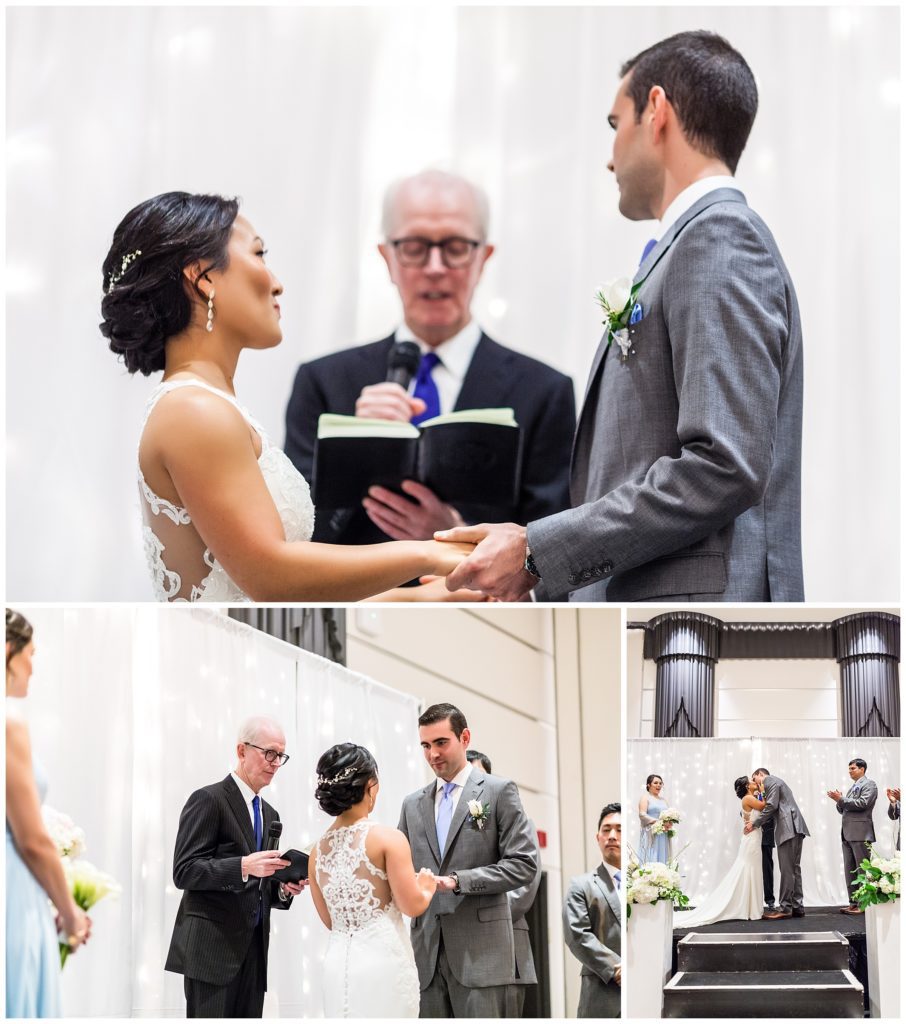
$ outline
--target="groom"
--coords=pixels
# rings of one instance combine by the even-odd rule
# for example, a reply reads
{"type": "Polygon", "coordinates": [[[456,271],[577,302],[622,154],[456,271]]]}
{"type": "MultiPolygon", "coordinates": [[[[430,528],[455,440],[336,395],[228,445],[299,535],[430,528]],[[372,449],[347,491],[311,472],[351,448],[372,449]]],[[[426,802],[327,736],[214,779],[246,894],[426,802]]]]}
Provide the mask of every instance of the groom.
{"type": "Polygon", "coordinates": [[[437,777],[427,788],[409,795],[403,803],[399,827],[409,840],[416,870],[427,867],[438,876],[437,892],[423,915],[411,921],[412,937],[421,990],[420,1017],[507,1017],[507,989],[515,983],[515,946],[508,892],[532,883],[539,868],[537,847],[514,782],[473,769],[466,758],[471,734],[462,712],[450,703],[431,705],[418,719],[423,754],[437,777]]]}
{"type": "Polygon", "coordinates": [[[510,523],[456,528],[438,537],[479,544],[447,579],[448,589],[467,587],[504,599],[519,600],[540,583],[537,597],[591,601],[683,600],[692,601],[803,601],[800,526],[800,479],[803,370],[801,326],[794,286],[769,228],[748,205],[733,176],[753,123],[758,101],[755,79],[742,56],[715,33],[684,32],[657,43],[624,64],[619,89],[608,119],[615,132],[610,166],[620,190],[619,210],[630,220],[657,220],[633,282],[640,287],[625,309],[626,353],[605,334],[593,360],[573,447],[571,474],[572,509],[520,526],[510,523]]]}
{"type": "Polygon", "coordinates": [[[801,871],[800,864],[803,839],[811,834],[789,787],[783,780],[770,774],[767,769],[760,768],[752,776],[752,780],[764,787],[764,808],[755,825],[747,823],[743,831],[747,834],[755,827],[764,828],[773,822],[780,872],[779,908],[770,910],[763,915],[762,920],[773,920],[805,916],[803,905],[801,871]]]}

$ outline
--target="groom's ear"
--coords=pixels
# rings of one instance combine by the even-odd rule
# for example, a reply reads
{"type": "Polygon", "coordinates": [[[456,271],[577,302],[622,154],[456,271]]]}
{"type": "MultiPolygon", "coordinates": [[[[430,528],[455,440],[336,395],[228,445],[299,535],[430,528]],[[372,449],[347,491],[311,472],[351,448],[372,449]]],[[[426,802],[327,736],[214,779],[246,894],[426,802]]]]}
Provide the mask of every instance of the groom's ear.
{"type": "Polygon", "coordinates": [[[471,736],[470,730],[468,728],[464,728],[460,736],[460,741],[468,748],[470,744],[471,736]]]}
{"type": "Polygon", "coordinates": [[[669,120],[670,115],[673,111],[664,89],[660,86],[654,85],[649,92],[648,107],[644,116],[650,117],[653,141],[661,141],[669,120]]]}

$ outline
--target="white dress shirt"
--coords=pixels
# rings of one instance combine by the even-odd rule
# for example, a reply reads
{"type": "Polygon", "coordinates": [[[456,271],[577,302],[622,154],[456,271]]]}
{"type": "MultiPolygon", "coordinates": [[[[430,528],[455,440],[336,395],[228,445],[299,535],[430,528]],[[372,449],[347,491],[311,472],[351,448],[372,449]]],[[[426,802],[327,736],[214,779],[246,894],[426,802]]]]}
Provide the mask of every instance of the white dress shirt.
{"type": "MultiPolygon", "coordinates": [[[[433,351],[441,361],[432,371],[431,375],[438,389],[441,414],[452,412],[483,330],[473,318],[463,329],[446,341],[434,347],[428,345],[414,334],[407,324],[403,323],[396,331],[395,336],[396,341],[415,341],[419,346],[423,354],[433,351]]],[[[410,395],[415,385],[415,377],[410,386],[410,395]]]]}
{"type": "MultiPolygon", "coordinates": [[[[254,810],[252,804],[253,799],[256,795],[246,782],[239,777],[235,772],[231,772],[231,777],[238,787],[246,805],[252,827],[254,832],[254,810]]],[[[263,798],[259,797],[259,813],[262,826],[262,837],[263,835],[263,798]]]]}
{"type": "Polygon", "coordinates": [[[658,242],[680,217],[702,198],[710,192],[720,188],[731,188],[741,191],[739,186],[734,177],[726,175],[712,175],[694,182],[678,194],[668,206],[659,222],[657,232],[652,235],[658,242]]]}
{"type": "Polygon", "coordinates": [[[610,876],[615,888],[618,888],[616,883],[615,876],[616,872],[621,871],[621,884],[622,882],[622,869],[618,866],[613,866],[605,860],[602,860],[603,865],[610,875],[610,876]]]}
{"type": "MultiPolygon", "coordinates": [[[[455,787],[449,795],[453,805],[451,815],[455,813],[461,793],[473,770],[471,765],[467,762],[465,767],[450,781],[455,783],[455,787]]],[[[443,797],[443,788],[446,784],[445,780],[438,777],[436,780],[435,805],[435,820],[437,820],[440,804],[443,797]]]]}

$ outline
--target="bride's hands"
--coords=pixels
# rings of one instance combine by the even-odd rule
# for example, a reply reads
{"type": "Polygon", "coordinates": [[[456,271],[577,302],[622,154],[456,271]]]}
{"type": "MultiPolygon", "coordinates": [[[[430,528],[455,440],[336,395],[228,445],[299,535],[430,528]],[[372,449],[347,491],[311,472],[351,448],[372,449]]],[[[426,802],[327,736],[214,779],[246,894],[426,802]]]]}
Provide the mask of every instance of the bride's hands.
{"type": "Polygon", "coordinates": [[[432,562],[432,574],[438,576],[447,576],[474,551],[474,543],[446,542],[431,540],[425,542],[429,558],[432,562]]]}
{"type": "Polygon", "coordinates": [[[430,869],[421,868],[416,877],[416,883],[421,892],[430,898],[433,896],[437,888],[437,879],[430,869]]]}

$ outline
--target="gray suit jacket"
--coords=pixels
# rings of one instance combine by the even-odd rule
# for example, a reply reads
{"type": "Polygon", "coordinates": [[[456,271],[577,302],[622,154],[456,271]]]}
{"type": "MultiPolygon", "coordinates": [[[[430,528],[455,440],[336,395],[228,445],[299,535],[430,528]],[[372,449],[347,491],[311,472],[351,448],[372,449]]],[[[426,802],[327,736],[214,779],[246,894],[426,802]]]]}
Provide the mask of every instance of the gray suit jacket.
{"type": "Polygon", "coordinates": [[[462,893],[437,892],[425,913],[411,921],[411,935],[422,990],[429,985],[435,972],[441,937],[451,971],[461,984],[472,989],[515,983],[515,957],[513,927],[507,893],[531,882],[539,870],[537,848],[514,782],[473,770],[455,808],[443,856],[438,849],[435,818],[436,781],[404,799],[399,827],[409,840],[416,871],[425,867],[440,875],[456,871],[462,893]],[[488,805],[488,815],[481,829],[468,813],[468,804],[471,799],[488,805]]]}
{"type": "MultiPolygon", "coordinates": [[[[888,804],[887,813],[888,818],[899,821],[900,817],[900,800],[888,804]]],[[[898,825],[897,831],[896,850],[900,850],[900,829],[898,825]]]]}
{"type": "Polygon", "coordinates": [[[603,340],[594,358],[572,451],[571,509],[528,524],[528,539],[548,599],[628,601],[673,598],[737,601],[803,601],[800,526],[800,479],[803,370],[800,315],[792,282],[770,231],[735,188],[712,191],[692,206],[655,246],[636,274],[643,317],[631,328],[632,354],[622,360],[618,347],[603,340]]]}
{"type": "Polygon", "coordinates": [[[764,786],[765,804],[755,827],[763,828],[773,820],[775,827],[775,841],[777,846],[797,835],[806,836],[811,834],[788,785],[778,777],[769,775],[764,778],[764,786]]]}
{"type": "Polygon", "coordinates": [[[864,776],[854,783],[847,792],[835,805],[842,817],[841,838],[846,841],[862,841],[874,842],[876,838],[872,818],[872,812],[878,796],[877,783],[864,776]]]}
{"type": "Polygon", "coordinates": [[[604,864],[595,871],[572,879],[564,901],[563,920],[565,940],[570,950],[582,965],[581,976],[582,985],[577,1017],[614,1017],[620,1014],[620,988],[613,979],[615,968],[621,964],[621,908],[619,895],[604,864]]]}
{"type": "Polygon", "coordinates": [[[538,983],[530,941],[530,929],[525,917],[531,909],[540,886],[542,875],[540,852],[537,841],[537,830],[530,820],[530,826],[538,857],[538,870],[530,883],[508,893],[514,936],[516,967],[516,984],[526,985],[538,983]]]}

